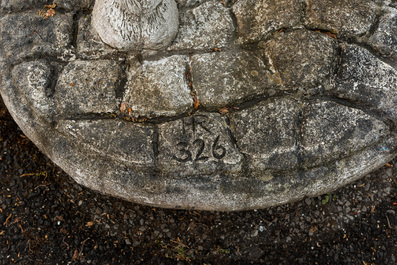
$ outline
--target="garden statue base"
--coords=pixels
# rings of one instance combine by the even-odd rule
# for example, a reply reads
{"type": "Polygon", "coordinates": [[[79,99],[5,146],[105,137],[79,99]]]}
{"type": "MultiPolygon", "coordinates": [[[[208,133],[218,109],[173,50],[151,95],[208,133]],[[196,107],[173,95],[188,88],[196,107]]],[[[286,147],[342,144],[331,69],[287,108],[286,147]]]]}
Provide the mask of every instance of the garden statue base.
{"type": "Polygon", "coordinates": [[[296,0],[160,0],[156,1],[120,0],[84,1],[68,0],[42,7],[42,1],[5,0],[0,2],[0,92],[12,116],[27,136],[49,157],[79,183],[100,192],[142,204],[173,208],[232,211],[263,208],[329,192],[355,180],[383,165],[397,155],[397,3],[393,1],[349,0],[338,1],[296,0]]]}

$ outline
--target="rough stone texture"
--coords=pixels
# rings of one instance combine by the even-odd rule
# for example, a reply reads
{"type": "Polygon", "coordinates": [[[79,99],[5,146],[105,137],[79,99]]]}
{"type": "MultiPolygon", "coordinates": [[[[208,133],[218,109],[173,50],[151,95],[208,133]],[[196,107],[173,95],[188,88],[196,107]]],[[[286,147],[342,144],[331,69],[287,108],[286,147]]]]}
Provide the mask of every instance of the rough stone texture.
{"type": "Polygon", "coordinates": [[[329,0],[320,1],[314,0],[306,0],[307,9],[306,10],[306,22],[308,26],[314,29],[320,29],[330,31],[337,34],[338,36],[351,37],[357,37],[367,33],[375,21],[376,13],[376,6],[373,0],[339,0],[341,1],[329,0]]]}
{"type": "Polygon", "coordinates": [[[302,135],[302,160],[306,168],[328,163],[333,160],[339,160],[379,142],[382,137],[386,137],[390,133],[387,125],[380,121],[366,114],[360,110],[338,104],[334,102],[324,101],[317,100],[306,104],[303,112],[302,135]]]}
{"type": "Polygon", "coordinates": [[[80,20],[78,26],[78,33],[76,42],[77,50],[78,55],[83,58],[87,57],[88,58],[100,58],[103,56],[109,55],[115,53],[116,50],[112,48],[103,42],[97,32],[93,29],[91,21],[91,16],[83,16],[80,20]]]}
{"type": "MultiPolygon", "coordinates": [[[[180,7],[192,7],[197,6],[209,0],[176,0],[176,1],[180,7]]],[[[234,3],[237,0],[222,0],[221,2],[224,6],[228,6],[234,3]]]]}
{"type": "Polygon", "coordinates": [[[186,11],[186,13],[181,15],[181,22],[178,35],[169,50],[190,49],[200,50],[201,49],[210,49],[228,46],[230,40],[234,31],[233,21],[229,9],[225,8],[219,1],[210,1],[204,3],[193,9],[186,11]]]}
{"type": "Polygon", "coordinates": [[[26,97],[28,102],[32,105],[33,109],[39,112],[40,114],[49,119],[56,113],[54,103],[52,99],[53,89],[55,85],[54,78],[54,70],[48,62],[44,60],[36,61],[23,63],[15,67],[12,72],[12,76],[15,81],[17,87],[20,91],[22,95],[26,97]]]}
{"type": "Polygon", "coordinates": [[[75,61],[68,64],[61,73],[55,89],[54,99],[56,102],[59,112],[64,116],[71,116],[79,114],[106,113],[115,112],[118,108],[119,102],[116,97],[116,92],[119,88],[121,84],[122,72],[121,68],[116,61],[104,61],[75,61]]]}
{"type": "Polygon", "coordinates": [[[94,7],[93,14],[93,23],[94,27],[104,42],[115,48],[130,50],[138,50],[142,48],[151,49],[159,49],[168,46],[174,38],[178,30],[178,10],[175,0],[97,0],[94,7]]]}
{"type": "Polygon", "coordinates": [[[390,57],[395,62],[397,62],[397,9],[393,8],[389,8],[385,10],[385,13],[380,19],[379,25],[375,31],[375,33],[370,37],[369,42],[370,45],[381,54],[384,56],[390,57]]]}
{"type": "Polygon", "coordinates": [[[233,11],[237,19],[239,38],[239,43],[248,43],[257,42],[264,39],[272,32],[285,28],[290,28],[298,25],[303,14],[302,3],[298,0],[248,0],[246,1],[238,1],[233,7],[233,11]]]}
{"type": "Polygon", "coordinates": [[[253,170],[264,171],[268,169],[288,170],[296,167],[298,162],[297,157],[298,150],[297,145],[299,130],[299,106],[295,99],[281,99],[279,100],[272,100],[261,104],[249,109],[234,113],[231,117],[231,130],[233,135],[236,139],[241,152],[249,156],[252,161],[250,165],[253,170]]]}
{"type": "Polygon", "coordinates": [[[207,0],[176,0],[177,4],[178,3],[180,7],[185,7],[183,6],[190,7],[204,3],[207,0]]]}
{"type": "Polygon", "coordinates": [[[159,128],[159,166],[162,171],[172,174],[175,172],[183,177],[187,177],[199,175],[204,175],[228,173],[236,173],[241,170],[242,162],[242,157],[237,148],[233,143],[226,120],[218,114],[208,113],[198,113],[192,116],[175,121],[163,124],[159,128]]]}
{"type": "Polygon", "coordinates": [[[346,44],[342,46],[342,59],[341,66],[337,75],[335,88],[330,91],[338,97],[347,99],[367,106],[382,112],[385,118],[397,121],[397,69],[378,59],[367,50],[358,46],[346,44]]]}
{"type": "Polygon", "coordinates": [[[246,100],[262,94],[268,93],[270,89],[275,86],[271,72],[267,70],[265,65],[260,58],[253,53],[244,51],[237,52],[232,51],[230,52],[224,52],[194,55],[191,60],[191,65],[192,85],[197,94],[201,106],[205,108],[216,109],[240,103],[246,100]]]}
{"type": "Polygon", "coordinates": [[[188,60],[188,56],[179,56],[175,55],[158,61],[148,61],[131,69],[130,77],[127,86],[128,88],[123,99],[132,109],[132,116],[136,117],[141,116],[153,117],[164,116],[172,116],[181,114],[190,110],[194,107],[192,98],[186,77],[186,72],[188,60]]]}
{"type": "Polygon", "coordinates": [[[278,72],[281,78],[281,84],[287,88],[296,87],[302,87],[309,89],[320,85],[324,83],[325,79],[329,77],[332,72],[336,56],[336,41],[324,34],[316,32],[301,30],[283,33],[271,40],[266,45],[266,50],[269,55],[274,71],[278,72]]]}
{"type": "MultiPolygon", "coordinates": [[[[92,14],[78,4],[70,8],[59,8],[55,15],[46,19],[38,15],[31,0],[19,10],[18,1],[1,1],[0,72],[0,93],[11,114],[25,133],[36,145],[79,183],[95,190],[139,203],[169,207],[215,210],[236,210],[262,208],[328,192],[355,180],[392,159],[397,153],[397,71],[393,53],[397,44],[388,36],[394,32],[393,2],[348,0],[315,2],[307,1],[307,5],[288,5],[286,1],[192,1],[174,2],[181,22],[177,38],[170,43],[168,35],[132,50],[119,51],[104,44],[91,24],[92,14]],[[323,31],[337,29],[336,41],[333,35],[323,31]],[[263,17],[260,11],[277,10],[263,17]],[[307,25],[301,25],[305,13],[307,25]],[[379,19],[374,19],[374,5],[379,19]],[[255,25],[256,19],[265,24],[255,25]]],[[[139,30],[149,24],[142,23],[134,24],[139,30]]],[[[148,13],[140,12],[139,18],[148,13]]]]}
{"type": "Polygon", "coordinates": [[[6,15],[0,19],[1,37],[7,57],[12,63],[19,61],[27,57],[44,55],[49,56],[60,56],[69,52],[68,49],[70,47],[72,39],[72,15],[70,14],[66,15],[58,14],[50,19],[43,19],[43,17],[37,15],[37,12],[30,12],[28,13],[14,14],[6,15]]]}
{"type": "MultiPolygon", "coordinates": [[[[30,10],[35,9],[40,10],[44,10],[44,4],[50,5],[54,2],[49,1],[37,0],[2,0],[0,3],[0,12],[4,12],[8,13],[12,11],[13,12],[17,12],[25,10],[30,10]]],[[[64,0],[55,2],[56,4],[55,11],[59,8],[65,9],[69,11],[81,8],[83,9],[87,9],[91,7],[94,1],[95,0],[64,0]]]]}
{"type": "Polygon", "coordinates": [[[71,120],[66,120],[59,123],[56,129],[70,136],[72,141],[80,141],[95,153],[103,154],[112,159],[135,165],[153,166],[155,157],[152,144],[154,129],[151,127],[134,124],[121,121],[109,120],[102,121],[88,120],[77,121],[71,120]]]}

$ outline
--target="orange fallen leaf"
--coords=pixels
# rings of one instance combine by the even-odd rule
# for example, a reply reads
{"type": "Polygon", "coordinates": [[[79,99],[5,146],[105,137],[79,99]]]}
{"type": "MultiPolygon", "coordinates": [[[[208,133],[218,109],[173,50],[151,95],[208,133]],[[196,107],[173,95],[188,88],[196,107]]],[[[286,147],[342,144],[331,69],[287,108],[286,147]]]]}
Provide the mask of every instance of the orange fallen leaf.
{"type": "Polygon", "coordinates": [[[198,96],[194,96],[193,98],[194,102],[194,109],[198,109],[199,105],[199,101],[197,97],[198,96]]]}
{"type": "Polygon", "coordinates": [[[44,5],[45,9],[46,8],[52,9],[56,7],[56,3],[51,4],[53,5],[44,5]]]}
{"type": "Polygon", "coordinates": [[[86,225],[88,227],[90,227],[94,225],[94,222],[87,222],[86,225]]]}
{"type": "Polygon", "coordinates": [[[124,113],[127,109],[127,103],[126,102],[122,102],[120,107],[120,111],[124,113]]]}
{"type": "Polygon", "coordinates": [[[47,19],[49,17],[53,17],[56,13],[54,9],[51,9],[47,10],[47,11],[44,15],[44,19],[47,19]]]}
{"type": "Polygon", "coordinates": [[[221,109],[220,108],[219,113],[223,115],[228,113],[229,111],[230,110],[226,107],[221,109]]]}
{"type": "Polygon", "coordinates": [[[337,36],[334,34],[330,32],[325,32],[325,34],[332,38],[337,39],[337,36]]]}

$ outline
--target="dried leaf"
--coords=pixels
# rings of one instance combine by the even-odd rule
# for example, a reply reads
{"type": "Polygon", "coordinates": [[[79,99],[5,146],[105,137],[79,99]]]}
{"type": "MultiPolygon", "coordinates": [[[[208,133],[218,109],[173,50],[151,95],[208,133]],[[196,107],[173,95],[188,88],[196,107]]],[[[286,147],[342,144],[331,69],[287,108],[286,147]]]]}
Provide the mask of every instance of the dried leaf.
{"type": "Polygon", "coordinates": [[[127,103],[126,102],[122,102],[121,104],[120,111],[124,113],[127,109],[127,103]]]}
{"type": "Polygon", "coordinates": [[[44,16],[44,19],[47,19],[49,17],[53,17],[56,13],[54,9],[51,9],[47,10],[47,11],[44,16]]]}
{"type": "Polygon", "coordinates": [[[229,111],[230,110],[226,107],[219,110],[220,115],[221,114],[224,115],[228,113],[229,111]]]}
{"type": "Polygon", "coordinates": [[[337,36],[334,34],[330,32],[325,32],[325,34],[332,38],[337,39],[337,36]]]}
{"type": "Polygon", "coordinates": [[[199,101],[197,97],[198,96],[194,96],[193,98],[194,102],[194,109],[198,109],[199,105],[199,101]]]}
{"type": "Polygon", "coordinates": [[[44,5],[45,9],[46,8],[52,9],[56,7],[56,3],[51,4],[53,5],[44,5]]]}

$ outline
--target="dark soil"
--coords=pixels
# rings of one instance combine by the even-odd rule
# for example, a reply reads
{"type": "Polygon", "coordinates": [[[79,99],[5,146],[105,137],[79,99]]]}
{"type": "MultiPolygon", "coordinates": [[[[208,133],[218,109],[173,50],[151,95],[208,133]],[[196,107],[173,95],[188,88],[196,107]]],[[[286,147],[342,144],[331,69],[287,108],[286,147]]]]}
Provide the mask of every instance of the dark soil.
{"type": "Polygon", "coordinates": [[[162,209],[138,205],[99,194],[80,186],[44,156],[24,135],[0,103],[0,264],[7,264],[293,264],[396,264],[397,242],[397,159],[349,186],[325,195],[263,210],[227,213],[162,209]]]}

